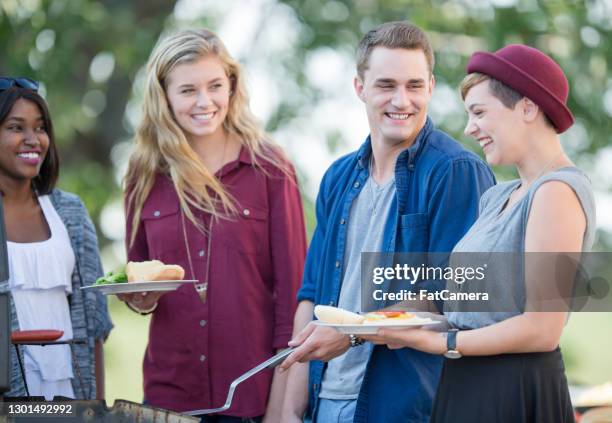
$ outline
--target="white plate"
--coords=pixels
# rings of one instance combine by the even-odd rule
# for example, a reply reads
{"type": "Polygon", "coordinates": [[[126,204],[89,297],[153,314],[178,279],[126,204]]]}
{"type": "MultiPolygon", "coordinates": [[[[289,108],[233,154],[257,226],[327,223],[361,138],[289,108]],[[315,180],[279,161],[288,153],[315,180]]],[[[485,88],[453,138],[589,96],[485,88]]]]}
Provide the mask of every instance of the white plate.
{"type": "Polygon", "coordinates": [[[100,292],[107,295],[112,294],[140,292],[171,291],[177,289],[181,284],[199,282],[196,280],[169,280],[167,281],[144,281],[121,283],[105,284],[93,285],[80,288],[83,289],[89,289],[100,292]]]}
{"type": "Polygon", "coordinates": [[[411,328],[418,328],[427,325],[431,325],[441,323],[441,321],[434,320],[427,318],[421,318],[415,317],[409,321],[398,323],[388,322],[384,323],[380,322],[369,322],[362,324],[336,324],[326,323],[319,321],[314,322],[316,325],[334,328],[340,332],[345,334],[364,335],[372,335],[377,333],[380,328],[400,329],[411,328]]]}

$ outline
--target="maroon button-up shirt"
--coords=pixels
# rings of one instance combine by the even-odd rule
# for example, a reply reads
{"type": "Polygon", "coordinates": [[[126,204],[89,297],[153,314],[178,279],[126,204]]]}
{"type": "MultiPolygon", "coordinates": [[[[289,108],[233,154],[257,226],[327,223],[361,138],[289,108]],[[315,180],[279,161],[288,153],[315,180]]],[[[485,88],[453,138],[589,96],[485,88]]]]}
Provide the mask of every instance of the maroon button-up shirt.
{"type": "MultiPolygon", "coordinates": [[[[230,220],[220,219],[213,224],[210,257],[210,277],[206,302],[202,303],[193,285],[188,284],[162,296],[152,317],[143,368],[145,399],[152,405],[178,411],[219,407],[224,404],[231,381],[249,369],[272,356],[277,348],[286,347],[291,335],[296,302],[296,293],[300,284],[306,250],[305,226],[300,195],[295,179],[264,163],[268,175],[254,166],[247,151],[243,148],[238,159],[226,165],[217,173],[226,189],[238,203],[238,215],[230,220]]],[[[187,242],[195,275],[191,274],[177,195],[170,178],[160,174],[143,208],[135,244],[128,251],[129,261],[140,261],[158,259],[168,264],[180,264],[186,271],[186,278],[203,281],[208,256],[206,235],[200,231],[185,217],[187,242]]],[[[223,414],[244,417],[264,415],[272,376],[272,371],[266,371],[242,383],[236,391],[231,408],[223,414]]],[[[196,212],[196,217],[207,227],[211,216],[196,212]]],[[[127,215],[127,239],[131,232],[132,214],[127,215]]]]}

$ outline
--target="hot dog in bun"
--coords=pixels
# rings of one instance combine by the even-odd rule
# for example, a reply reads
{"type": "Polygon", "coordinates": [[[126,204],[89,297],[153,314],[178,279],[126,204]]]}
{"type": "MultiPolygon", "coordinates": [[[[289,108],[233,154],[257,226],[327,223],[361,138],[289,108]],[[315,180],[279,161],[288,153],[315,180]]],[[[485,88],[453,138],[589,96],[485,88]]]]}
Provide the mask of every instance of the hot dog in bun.
{"type": "Polygon", "coordinates": [[[322,322],[331,324],[368,325],[391,325],[404,323],[415,318],[415,314],[401,311],[382,311],[372,312],[362,315],[339,308],[329,306],[317,305],[314,310],[315,316],[322,322]]]}
{"type": "Polygon", "coordinates": [[[397,311],[379,311],[375,312],[367,313],[363,322],[364,325],[372,324],[379,325],[392,325],[406,322],[415,318],[415,315],[412,313],[397,311]]]}

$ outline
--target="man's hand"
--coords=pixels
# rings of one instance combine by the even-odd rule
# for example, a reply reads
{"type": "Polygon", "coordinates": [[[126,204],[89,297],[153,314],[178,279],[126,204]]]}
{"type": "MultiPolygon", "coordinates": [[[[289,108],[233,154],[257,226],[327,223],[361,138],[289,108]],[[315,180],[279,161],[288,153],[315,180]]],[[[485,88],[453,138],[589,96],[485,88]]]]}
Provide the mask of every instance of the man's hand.
{"type": "Polygon", "coordinates": [[[292,340],[289,342],[289,346],[297,347],[285,360],[280,366],[281,371],[287,370],[293,364],[297,362],[302,363],[313,360],[328,361],[342,354],[348,350],[350,343],[348,335],[342,334],[333,328],[318,326],[311,322],[292,340]]]}

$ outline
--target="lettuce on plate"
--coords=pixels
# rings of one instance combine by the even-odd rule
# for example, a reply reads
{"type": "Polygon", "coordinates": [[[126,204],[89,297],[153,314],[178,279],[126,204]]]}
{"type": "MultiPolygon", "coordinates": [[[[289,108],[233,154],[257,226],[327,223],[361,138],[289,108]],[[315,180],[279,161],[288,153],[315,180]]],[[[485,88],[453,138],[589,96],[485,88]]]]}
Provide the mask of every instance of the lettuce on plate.
{"type": "Polygon", "coordinates": [[[97,279],[94,285],[112,284],[117,283],[127,283],[128,279],[125,271],[109,271],[107,274],[97,279]]]}

